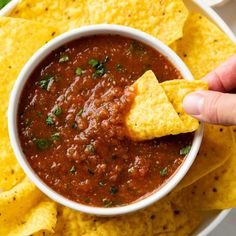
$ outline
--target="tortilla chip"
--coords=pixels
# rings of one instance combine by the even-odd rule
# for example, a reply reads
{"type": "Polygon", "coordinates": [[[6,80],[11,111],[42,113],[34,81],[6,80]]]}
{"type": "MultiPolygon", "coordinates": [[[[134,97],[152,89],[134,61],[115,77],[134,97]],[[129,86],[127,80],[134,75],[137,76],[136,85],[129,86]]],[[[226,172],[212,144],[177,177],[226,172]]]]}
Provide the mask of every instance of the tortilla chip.
{"type": "Polygon", "coordinates": [[[183,123],[184,124],[181,131],[183,133],[195,131],[199,126],[199,121],[194,118],[188,115],[184,110],[182,104],[184,98],[188,93],[193,92],[199,90],[207,90],[208,86],[206,82],[202,81],[197,81],[177,80],[171,80],[173,81],[168,81],[161,83],[161,85],[165,91],[170,101],[174,107],[179,116],[183,123]]]}
{"type": "Polygon", "coordinates": [[[28,212],[34,205],[38,203],[43,195],[42,194],[28,179],[29,178],[25,178],[24,180],[15,186],[15,187],[8,191],[0,193],[0,214],[1,212],[0,219],[0,235],[7,235],[11,227],[12,227],[19,223],[23,216],[28,213],[28,212]]]}
{"type": "Polygon", "coordinates": [[[172,1],[168,0],[163,1],[145,0],[122,1],[104,0],[87,0],[78,1],[70,0],[64,1],[42,0],[37,0],[33,2],[30,0],[25,0],[20,2],[11,15],[11,16],[33,20],[50,25],[56,26],[63,32],[82,26],[91,24],[108,23],[124,25],[136,28],[151,34],[167,44],[170,44],[181,37],[184,23],[186,20],[188,15],[188,11],[182,0],[176,0],[172,1]]]}
{"type": "Polygon", "coordinates": [[[54,202],[50,201],[43,201],[29,211],[25,216],[20,218],[19,222],[11,228],[9,232],[4,235],[8,236],[27,235],[31,235],[38,232],[42,232],[42,236],[43,234],[44,236],[45,232],[54,232],[54,229],[56,225],[57,217],[56,205],[54,202]]]}
{"type": "Polygon", "coordinates": [[[0,17],[0,52],[1,50],[0,59],[1,66],[0,71],[0,80],[1,84],[0,89],[0,99],[1,103],[0,110],[0,182],[0,190],[5,191],[10,189],[24,178],[24,174],[15,158],[9,141],[7,125],[7,112],[9,95],[15,81],[20,71],[25,63],[35,51],[53,37],[56,33],[56,29],[33,22],[21,19],[17,19],[5,17],[0,17]]]}
{"type": "MultiPolygon", "coordinates": [[[[176,202],[173,199],[171,202],[174,215],[174,220],[176,228],[175,232],[174,232],[173,236],[178,236],[191,235],[201,223],[204,219],[206,214],[206,212],[200,211],[193,211],[188,209],[182,201],[182,198],[180,201],[176,202]]],[[[178,201],[179,199],[179,195],[177,195],[178,201]]]]}
{"type": "Polygon", "coordinates": [[[195,231],[199,226],[205,219],[208,213],[209,212],[203,211],[193,210],[189,208],[188,207],[184,202],[185,199],[178,193],[173,193],[169,195],[168,199],[170,200],[171,206],[173,213],[175,228],[175,230],[170,232],[166,232],[158,234],[158,236],[185,236],[194,234],[195,231]]]}
{"type": "Polygon", "coordinates": [[[192,209],[208,210],[223,209],[232,208],[236,206],[236,167],[235,169],[236,163],[236,150],[234,144],[230,153],[230,158],[221,166],[209,174],[200,179],[192,185],[182,190],[181,193],[183,196],[187,205],[192,209]]]}
{"type": "Polygon", "coordinates": [[[50,0],[34,0],[32,3],[32,0],[21,0],[20,2],[10,16],[19,18],[23,18],[36,21],[44,24],[48,26],[49,25],[57,27],[61,33],[65,32],[69,30],[89,24],[89,14],[86,0],[68,0],[64,1],[62,0],[58,1],[50,0]]]}
{"type": "Polygon", "coordinates": [[[207,89],[207,84],[202,81],[195,81],[177,80],[167,81],[159,84],[153,72],[152,71],[148,71],[132,85],[136,92],[134,100],[130,110],[126,117],[126,124],[128,131],[128,135],[135,140],[144,140],[151,139],[172,134],[177,134],[195,131],[199,126],[199,122],[184,112],[182,105],[183,98],[189,93],[201,89],[207,89]]]}
{"type": "Polygon", "coordinates": [[[55,235],[66,235],[101,236],[128,236],[132,235],[137,236],[150,236],[165,232],[173,232],[175,229],[175,224],[173,216],[173,210],[171,204],[168,200],[162,200],[157,203],[145,209],[138,212],[127,215],[114,217],[101,217],[93,216],[74,211],[70,209],[65,207],[61,207],[57,225],[55,231],[55,235]]]}
{"type": "Polygon", "coordinates": [[[202,177],[206,175],[219,167],[225,163],[229,158],[232,152],[232,141],[233,143],[232,134],[230,128],[226,127],[213,125],[205,124],[204,131],[204,135],[200,150],[193,164],[188,172],[184,178],[177,186],[174,191],[179,191],[179,190],[192,184],[202,177]]]}
{"type": "Polygon", "coordinates": [[[174,42],[168,46],[174,51],[178,50],[177,49],[177,41],[174,42]]]}
{"type": "Polygon", "coordinates": [[[181,132],[182,123],[178,115],[169,101],[162,87],[158,82],[153,72],[148,70],[144,75],[137,80],[132,86],[135,90],[136,94],[133,102],[131,108],[126,117],[126,124],[128,129],[129,135],[132,139],[139,140],[145,140],[172,134],[176,134],[181,132]]]}
{"type": "Polygon", "coordinates": [[[232,126],[231,128],[234,140],[235,146],[236,144],[236,126],[232,126]]]}
{"type": "Polygon", "coordinates": [[[236,52],[236,45],[230,40],[228,36],[223,33],[218,27],[203,16],[197,13],[190,13],[189,17],[185,24],[184,29],[184,34],[183,38],[177,41],[177,47],[176,52],[185,62],[195,78],[196,79],[200,79],[219,65],[236,52]]]}
{"type": "Polygon", "coordinates": [[[184,4],[182,0],[167,0],[163,1],[147,0],[138,0],[128,1],[124,0],[120,1],[108,0],[88,0],[88,7],[90,14],[90,23],[92,24],[109,23],[123,25],[132,27],[141,30],[150,34],[159,39],[165,43],[169,45],[177,39],[182,37],[182,31],[184,23],[186,20],[188,15],[188,11],[184,4]]]}
{"type": "Polygon", "coordinates": [[[188,221],[184,224],[179,226],[174,233],[175,236],[184,236],[191,235],[200,225],[204,220],[206,213],[207,212],[199,211],[189,211],[189,209],[185,211],[185,213],[182,212],[182,214],[186,214],[187,218],[188,216],[188,221]]]}
{"type": "MultiPolygon", "coordinates": [[[[17,161],[15,157],[11,146],[10,143],[7,131],[7,127],[3,128],[6,124],[7,120],[6,114],[3,115],[1,111],[0,112],[0,164],[0,192],[9,190],[23,179],[25,175],[23,171],[17,161]]],[[[3,95],[0,90],[0,99],[3,106],[6,101],[1,99],[3,95]]],[[[0,89],[1,91],[1,86],[0,89]]]]}

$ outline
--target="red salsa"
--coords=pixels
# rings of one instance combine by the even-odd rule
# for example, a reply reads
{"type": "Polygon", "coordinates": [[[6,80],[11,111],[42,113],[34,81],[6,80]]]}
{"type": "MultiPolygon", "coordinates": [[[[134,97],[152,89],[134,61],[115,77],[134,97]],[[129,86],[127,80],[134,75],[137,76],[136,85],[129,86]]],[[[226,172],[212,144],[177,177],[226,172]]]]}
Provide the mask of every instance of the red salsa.
{"type": "Polygon", "coordinates": [[[146,196],[160,187],[176,170],[180,166],[189,150],[193,138],[192,134],[185,134],[170,136],[143,142],[134,142],[127,137],[124,122],[124,118],[132,103],[135,93],[125,89],[132,84],[147,70],[153,70],[159,81],[178,79],[182,78],[178,70],[161,54],[149,46],[125,37],[108,35],[82,38],[67,44],[53,52],[36,68],[28,80],[22,93],[18,111],[18,130],[22,148],[27,159],[34,170],[46,184],[59,193],[70,199],[83,204],[102,207],[110,207],[128,204],[146,196]]]}

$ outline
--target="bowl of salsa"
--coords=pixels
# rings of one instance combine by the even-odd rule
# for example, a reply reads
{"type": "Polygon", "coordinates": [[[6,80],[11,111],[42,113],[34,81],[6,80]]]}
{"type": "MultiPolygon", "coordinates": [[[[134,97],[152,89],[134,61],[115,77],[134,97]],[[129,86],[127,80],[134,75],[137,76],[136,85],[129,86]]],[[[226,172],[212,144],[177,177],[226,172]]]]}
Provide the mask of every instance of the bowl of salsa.
{"type": "Polygon", "coordinates": [[[196,156],[200,146],[203,134],[202,124],[196,132],[169,136],[140,142],[134,141],[127,137],[124,122],[124,118],[132,103],[135,93],[126,89],[136,81],[146,70],[152,70],[160,82],[168,80],[181,79],[194,80],[187,67],[175,53],[157,39],[141,31],[127,27],[115,25],[96,25],[82,27],[60,35],[46,44],[33,55],[23,68],[15,84],[11,95],[8,114],[9,130],[11,142],[17,159],[28,176],[40,190],[54,200],[73,209],[92,214],[108,216],[117,215],[132,212],[147,206],[160,199],[170,192],[180,181],[188,171],[196,156]]]}

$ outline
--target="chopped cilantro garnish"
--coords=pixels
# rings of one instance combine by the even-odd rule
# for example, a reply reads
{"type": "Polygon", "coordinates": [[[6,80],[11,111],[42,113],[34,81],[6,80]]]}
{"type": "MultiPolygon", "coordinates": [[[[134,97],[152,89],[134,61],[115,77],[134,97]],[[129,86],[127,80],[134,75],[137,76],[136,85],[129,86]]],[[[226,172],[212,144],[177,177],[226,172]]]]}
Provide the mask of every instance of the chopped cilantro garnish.
{"type": "Polygon", "coordinates": [[[107,199],[102,199],[103,205],[106,207],[108,207],[112,205],[113,203],[111,200],[107,199]]]}
{"type": "Polygon", "coordinates": [[[78,77],[79,76],[82,74],[82,69],[78,67],[77,69],[76,67],[75,73],[78,77]]]}
{"type": "Polygon", "coordinates": [[[88,62],[88,64],[92,66],[94,69],[95,67],[95,71],[94,75],[95,77],[99,77],[103,76],[106,72],[105,63],[107,63],[109,58],[107,55],[103,62],[101,62],[95,59],[90,59],[88,62]]]}
{"type": "Polygon", "coordinates": [[[101,63],[97,60],[95,59],[90,59],[88,62],[88,64],[95,68],[96,67],[101,63]]]}
{"type": "Polygon", "coordinates": [[[25,126],[29,126],[31,124],[31,120],[27,118],[27,120],[26,118],[24,124],[25,122],[25,126]]]}
{"type": "Polygon", "coordinates": [[[184,147],[180,150],[180,155],[186,155],[190,152],[191,148],[191,145],[188,145],[184,147]]]}
{"type": "Polygon", "coordinates": [[[76,122],[74,122],[71,126],[71,128],[76,129],[78,126],[76,122]]]}
{"type": "Polygon", "coordinates": [[[38,149],[40,150],[44,150],[48,148],[49,146],[49,141],[46,139],[36,139],[35,143],[38,149]]]}
{"type": "Polygon", "coordinates": [[[57,116],[61,115],[62,111],[61,107],[57,106],[54,111],[54,114],[57,116]]]}
{"type": "Polygon", "coordinates": [[[81,116],[83,112],[83,108],[81,108],[77,114],[77,116],[81,117],[79,116],[81,116]]]}
{"type": "Polygon", "coordinates": [[[73,174],[77,171],[76,170],[75,166],[72,166],[69,171],[72,175],[73,174]]]}
{"type": "Polygon", "coordinates": [[[61,55],[59,61],[59,63],[63,63],[69,61],[69,56],[67,55],[61,55]]]}
{"type": "Polygon", "coordinates": [[[52,134],[51,136],[52,140],[56,141],[60,139],[60,133],[57,132],[57,133],[52,134]]]}
{"type": "Polygon", "coordinates": [[[87,150],[91,153],[95,153],[95,148],[92,144],[88,144],[87,146],[86,144],[86,150],[87,150]]]}
{"type": "Polygon", "coordinates": [[[49,126],[54,124],[53,118],[51,116],[47,116],[46,120],[46,124],[49,125],[49,126]]]}
{"type": "Polygon", "coordinates": [[[102,68],[98,69],[97,68],[94,74],[94,75],[99,77],[103,76],[106,72],[106,70],[103,66],[102,68]]]}
{"type": "Polygon", "coordinates": [[[54,77],[49,75],[47,75],[43,78],[45,79],[40,80],[38,83],[40,87],[48,91],[49,91],[49,90],[52,85],[54,81],[54,77]]]}
{"type": "Polygon", "coordinates": [[[130,45],[129,50],[131,53],[135,53],[140,55],[142,54],[146,54],[147,52],[145,47],[136,41],[132,41],[130,45]]]}
{"type": "Polygon", "coordinates": [[[163,177],[167,175],[168,174],[168,170],[166,166],[165,168],[160,169],[160,175],[163,177]]]}
{"type": "Polygon", "coordinates": [[[37,116],[40,117],[42,117],[42,112],[37,112],[37,116]]]}
{"type": "Polygon", "coordinates": [[[90,198],[86,197],[85,200],[86,203],[88,203],[92,200],[90,198]]]}
{"type": "Polygon", "coordinates": [[[111,195],[115,195],[118,191],[118,188],[115,186],[111,186],[111,195]]]}
{"type": "Polygon", "coordinates": [[[120,72],[124,71],[123,70],[123,66],[120,64],[116,64],[116,70],[120,72]]]}

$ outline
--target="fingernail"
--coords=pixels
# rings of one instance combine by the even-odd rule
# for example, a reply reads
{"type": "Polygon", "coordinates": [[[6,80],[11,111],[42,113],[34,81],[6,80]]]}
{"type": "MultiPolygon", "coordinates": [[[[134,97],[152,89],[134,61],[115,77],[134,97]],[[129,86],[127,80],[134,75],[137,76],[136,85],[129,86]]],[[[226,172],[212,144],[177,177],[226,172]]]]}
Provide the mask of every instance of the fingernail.
{"type": "Polygon", "coordinates": [[[203,107],[204,101],[204,96],[202,94],[198,93],[191,93],[185,97],[183,101],[183,107],[186,112],[191,115],[200,115],[203,107]]]}

